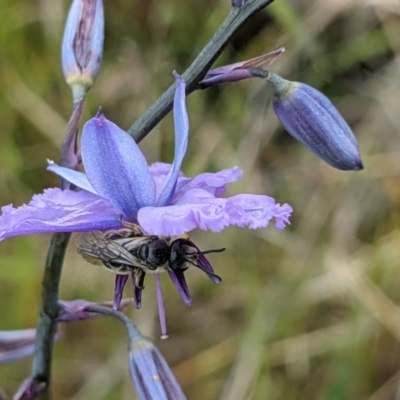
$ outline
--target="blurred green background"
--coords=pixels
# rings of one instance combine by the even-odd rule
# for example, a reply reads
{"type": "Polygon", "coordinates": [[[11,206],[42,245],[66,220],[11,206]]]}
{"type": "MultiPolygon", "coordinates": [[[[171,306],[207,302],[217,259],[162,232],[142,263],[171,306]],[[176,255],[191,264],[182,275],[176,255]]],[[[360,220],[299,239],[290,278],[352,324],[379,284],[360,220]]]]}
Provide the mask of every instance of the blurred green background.
{"type": "MultiPolygon", "coordinates": [[[[292,225],[284,231],[230,228],[221,234],[193,231],[192,238],[202,249],[226,247],[228,251],[208,257],[224,282],[216,287],[197,269],[187,274],[194,302],[190,308],[184,305],[165,274],[163,278],[170,339],[160,341],[153,282],[148,278],[142,310],[127,310],[143,332],[154,338],[190,399],[267,399],[380,400],[400,398],[400,225],[400,4],[399,0],[278,0],[243,26],[218,61],[218,65],[248,59],[285,45],[286,51],[271,68],[285,77],[311,84],[329,96],[353,128],[361,146],[365,170],[361,172],[339,172],[323,163],[283,131],[270,107],[270,94],[262,80],[247,81],[194,93],[187,99],[192,135],[183,171],[189,176],[239,165],[244,171],[244,179],[230,187],[229,194],[244,192],[267,194],[294,206],[292,225]]],[[[45,171],[47,157],[58,161],[61,142],[71,110],[71,97],[60,68],[60,43],[69,1],[39,0],[0,0],[0,205],[27,203],[33,194],[58,184],[56,177],[45,171]]],[[[102,105],[106,116],[126,130],[173,81],[172,70],[183,72],[229,13],[230,0],[162,0],[105,0],[106,32],[104,63],[85,105],[85,121],[102,105]]],[[[64,337],[55,347],[53,375],[55,400],[130,399],[135,397],[127,366],[127,342],[122,325],[112,320],[103,318],[64,326],[64,337]]],[[[0,243],[0,329],[20,329],[36,326],[43,268],[50,236],[44,235],[10,239],[0,243]]],[[[84,262],[71,241],[63,273],[60,296],[66,300],[81,298],[97,301],[111,300],[113,292],[113,276],[102,269],[84,262]]],[[[140,144],[149,162],[173,160],[172,119],[170,115],[140,144]]],[[[0,387],[11,395],[30,371],[30,358],[10,365],[0,365],[0,387]]],[[[132,296],[128,285],[125,296],[132,296]]]]}

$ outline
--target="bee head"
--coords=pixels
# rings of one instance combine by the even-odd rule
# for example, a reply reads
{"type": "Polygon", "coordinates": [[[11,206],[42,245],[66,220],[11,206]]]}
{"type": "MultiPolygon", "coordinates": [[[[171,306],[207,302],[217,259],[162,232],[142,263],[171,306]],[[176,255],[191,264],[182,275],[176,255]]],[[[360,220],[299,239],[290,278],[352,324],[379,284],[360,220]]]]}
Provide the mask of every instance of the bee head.
{"type": "Polygon", "coordinates": [[[189,265],[189,260],[195,262],[197,258],[196,254],[197,250],[191,244],[192,242],[186,239],[178,238],[172,242],[170,247],[169,266],[173,271],[184,271],[188,269],[189,265]]]}
{"type": "Polygon", "coordinates": [[[190,265],[197,267],[206,273],[211,279],[217,283],[223,280],[213,272],[210,264],[204,256],[206,254],[220,252],[224,251],[224,248],[220,249],[210,250],[202,252],[198,248],[193,242],[188,239],[183,238],[179,238],[172,241],[170,248],[169,266],[172,271],[179,272],[183,272],[187,270],[190,265]]]}

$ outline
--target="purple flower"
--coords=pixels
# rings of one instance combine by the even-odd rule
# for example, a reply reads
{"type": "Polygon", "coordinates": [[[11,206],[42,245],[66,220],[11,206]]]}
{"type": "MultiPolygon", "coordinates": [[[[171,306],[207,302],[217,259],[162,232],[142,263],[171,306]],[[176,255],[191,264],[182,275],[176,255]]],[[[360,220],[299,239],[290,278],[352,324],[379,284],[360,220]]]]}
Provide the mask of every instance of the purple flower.
{"type": "MultiPolygon", "coordinates": [[[[11,362],[33,355],[35,349],[36,329],[25,329],[21,330],[0,331],[0,364],[11,362]]],[[[58,308],[57,323],[66,322],[81,321],[99,317],[102,314],[87,311],[87,308],[95,305],[99,305],[112,308],[113,304],[109,302],[95,303],[84,300],[74,300],[70,301],[58,301],[58,308]]],[[[119,311],[124,309],[133,303],[133,299],[123,299],[119,305],[119,311]]],[[[59,340],[63,336],[60,329],[56,332],[55,341],[59,340]]]]}
{"type": "Polygon", "coordinates": [[[36,329],[26,329],[24,330],[4,331],[0,331],[0,363],[6,363],[10,362],[32,355],[34,351],[34,346],[36,334],[36,329]]]}
{"type": "Polygon", "coordinates": [[[306,84],[288,81],[273,73],[269,73],[267,79],[274,91],[274,110],[279,120],[287,131],[307,148],[334,168],[341,170],[362,170],[363,167],[357,141],[351,129],[328,98],[317,90],[306,84]]]}
{"type": "MultiPolygon", "coordinates": [[[[242,194],[227,198],[220,198],[227,184],[240,179],[242,174],[237,167],[214,173],[204,173],[192,178],[185,177],[180,170],[187,147],[189,126],[185,103],[185,82],[177,75],[177,88],[174,101],[175,147],[175,157],[172,165],[159,163],[154,164],[149,168],[143,154],[133,139],[100,113],[85,124],[81,141],[81,155],[86,174],[50,163],[48,169],[82,190],[78,192],[54,188],[45,190],[43,194],[34,196],[31,202],[16,209],[9,205],[2,208],[3,214],[0,218],[0,240],[16,235],[61,232],[85,232],[123,228],[123,221],[137,224],[149,235],[179,236],[196,228],[218,232],[230,225],[256,229],[266,227],[273,218],[277,229],[283,229],[289,220],[292,209],[288,204],[277,205],[273,198],[261,195],[242,194]]],[[[205,271],[214,282],[220,282],[208,261],[190,240],[183,244],[198,254],[196,266],[205,271]]],[[[183,272],[168,270],[169,274],[186,304],[191,302],[183,272]]],[[[115,306],[119,305],[127,275],[116,275],[115,306]]],[[[137,308],[140,304],[144,277],[133,276],[135,284],[134,292],[137,308]]],[[[162,300],[159,304],[162,327],[165,322],[162,300]]],[[[159,275],[155,273],[156,283],[159,288],[159,275]]],[[[161,290],[157,290],[158,296],[161,299],[161,290]]]]}
{"type": "MultiPolygon", "coordinates": [[[[98,305],[107,307],[112,308],[113,304],[110,302],[95,303],[91,302],[81,299],[76,300],[66,301],[58,301],[59,308],[57,318],[57,322],[67,322],[82,321],[95,318],[98,318],[101,314],[88,311],[86,310],[92,306],[98,305]]],[[[133,299],[125,299],[120,302],[118,310],[123,310],[133,303],[133,299]]]]}
{"type": "Polygon", "coordinates": [[[245,2],[245,0],[231,0],[232,6],[234,7],[238,7],[238,8],[243,6],[245,2]]]}
{"type": "MultiPolygon", "coordinates": [[[[36,329],[23,329],[25,330],[20,330],[0,331],[0,364],[5,363],[11,362],[33,355],[35,347],[36,329]]],[[[59,330],[56,334],[55,340],[58,340],[62,335],[59,330]]]]}
{"type": "MultiPolygon", "coordinates": [[[[266,71],[269,66],[286,50],[282,46],[281,48],[252,59],[216,68],[209,71],[201,82],[199,82],[199,88],[204,89],[218,84],[225,83],[234,82],[246,79],[253,78],[259,76],[253,72],[256,71],[266,71]]],[[[239,7],[243,5],[243,0],[238,1],[236,6],[239,7]]]]}
{"type": "Polygon", "coordinates": [[[73,92],[74,101],[77,101],[84,97],[85,93],[93,84],[101,63],[103,51],[104,31],[104,12],[102,0],[74,0],[70,8],[64,32],[62,47],[62,67],[65,79],[73,92]]]}
{"type": "Polygon", "coordinates": [[[132,379],[135,385],[138,395],[141,400],[161,399],[166,400],[185,400],[186,398],[173,374],[161,353],[148,338],[142,337],[134,341],[130,346],[129,359],[129,363],[132,379]]]}

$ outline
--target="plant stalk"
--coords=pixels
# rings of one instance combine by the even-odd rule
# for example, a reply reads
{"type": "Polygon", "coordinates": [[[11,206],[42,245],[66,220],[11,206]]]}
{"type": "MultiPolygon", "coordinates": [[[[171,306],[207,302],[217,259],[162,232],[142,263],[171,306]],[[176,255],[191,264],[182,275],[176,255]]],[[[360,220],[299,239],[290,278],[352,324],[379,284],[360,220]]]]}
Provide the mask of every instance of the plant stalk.
{"type": "MultiPolygon", "coordinates": [[[[51,367],[54,339],[56,331],[59,290],[59,286],[65,252],[70,238],[70,233],[56,233],[52,237],[47,257],[44,273],[40,311],[37,327],[37,333],[31,377],[38,383],[44,383],[48,389],[39,397],[47,400],[51,398],[49,389],[51,373],[51,367]]],[[[231,10],[226,19],[211,39],[183,74],[186,84],[186,94],[188,95],[194,91],[199,83],[234,35],[249,18],[273,2],[273,0],[247,0],[242,7],[236,7],[231,10]]],[[[128,132],[138,143],[172,110],[173,100],[176,84],[172,84],[160,97],[130,128],[128,132]]]]}

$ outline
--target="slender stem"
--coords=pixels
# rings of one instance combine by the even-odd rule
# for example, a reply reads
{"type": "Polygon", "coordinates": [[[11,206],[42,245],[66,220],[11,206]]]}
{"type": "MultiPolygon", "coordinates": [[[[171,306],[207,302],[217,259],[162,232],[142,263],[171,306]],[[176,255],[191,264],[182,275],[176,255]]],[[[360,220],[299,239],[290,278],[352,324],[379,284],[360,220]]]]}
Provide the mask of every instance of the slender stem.
{"type": "MultiPolygon", "coordinates": [[[[42,284],[42,299],[35,343],[35,353],[32,368],[32,378],[39,383],[44,383],[48,386],[50,381],[53,344],[57,326],[58,302],[59,285],[65,252],[70,238],[70,233],[55,233],[52,237],[46,261],[44,276],[42,284]]],[[[42,398],[49,398],[48,390],[42,396],[42,398]]]]}
{"type": "MultiPolygon", "coordinates": [[[[204,76],[237,31],[250,17],[273,2],[273,0],[248,0],[241,8],[233,8],[223,23],[211,39],[183,74],[183,77],[186,82],[186,94],[188,95],[197,89],[197,85],[204,76]]],[[[175,83],[170,86],[158,100],[129,128],[128,133],[139,143],[172,109],[174,93],[175,93],[175,83]]]]}
{"type": "Polygon", "coordinates": [[[163,297],[162,290],[162,288],[159,274],[154,274],[156,290],[158,308],[161,331],[162,335],[161,338],[164,339],[168,338],[167,332],[166,321],[166,316],[163,297]]]}
{"type": "Polygon", "coordinates": [[[101,305],[94,304],[86,307],[84,311],[97,313],[105,315],[110,316],[117,319],[124,324],[127,330],[128,335],[130,344],[134,342],[146,338],[139,330],[136,326],[131,319],[121,312],[113,309],[109,307],[101,305]]]}
{"type": "MultiPolygon", "coordinates": [[[[46,260],[44,275],[42,285],[42,293],[39,317],[37,327],[37,333],[35,343],[35,351],[32,366],[31,378],[36,382],[40,384],[44,384],[48,389],[51,377],[51,368],[53,348],[57,325],[59,286],[64,258],[71,234],[69,233],[56,233],[52,237],[46,260]]],[[[83,100],[73,103],[73,111],[69,121],[61,153],[61,164],[73,168],[77,168],[79,164],[77,146],[77,139],[78,127],[82,113],[83,105],[83,100]]],[[[45,390],[40,397],[42,399],[50,399],[51,395],[49,390],[45,390]]],[[[66,189],[72,186],[61,178],[61,188],[66,189]]]]}
{"type": "MultiPolygon", "coordinates": [[[[39,383],[44,382],[49,387],[53,346],[56,329],[57,305],[60,279],[64,257],[70,236],[70,234],[57,233],[53,235],[47,257],[43,281],[42,300],[37,329],[36,346],[32,369],[32,378],[39,383]]],[[[185,80],[187,84],[186,89],[187,95],[194,91],[200,81],[236,32],[250,17],[270,4],[274,0],[247,0],[241,8],[233,8],[221,26],[209,42],[183,74],[185,80]]],[[[138,121],[132,125],[128,132],[139,142],[171,111],[176,84],[172,84],[165,92],[147,111],[138,121]]],[[[49,389],[40,398],[45,399],[50,398],[49,389]]]]}

